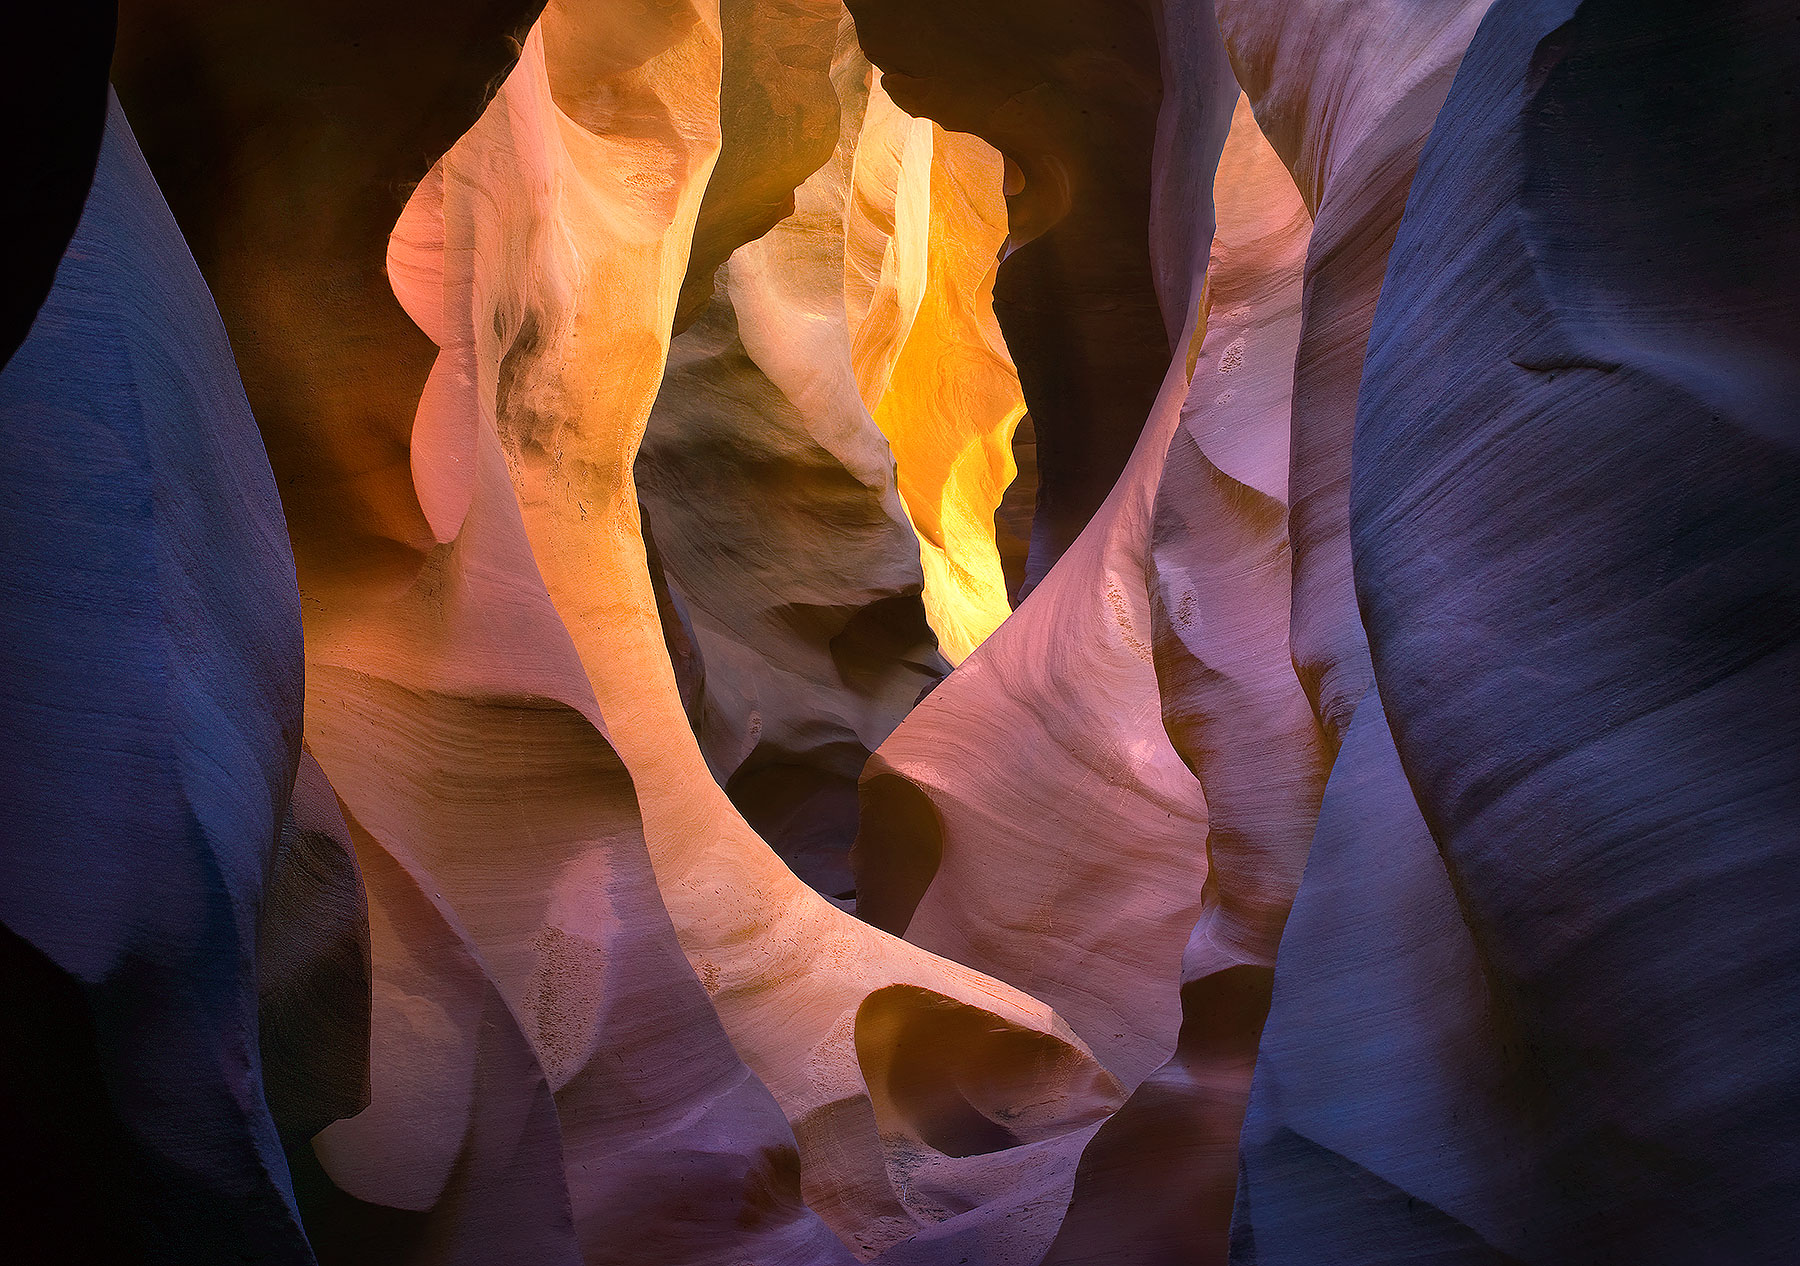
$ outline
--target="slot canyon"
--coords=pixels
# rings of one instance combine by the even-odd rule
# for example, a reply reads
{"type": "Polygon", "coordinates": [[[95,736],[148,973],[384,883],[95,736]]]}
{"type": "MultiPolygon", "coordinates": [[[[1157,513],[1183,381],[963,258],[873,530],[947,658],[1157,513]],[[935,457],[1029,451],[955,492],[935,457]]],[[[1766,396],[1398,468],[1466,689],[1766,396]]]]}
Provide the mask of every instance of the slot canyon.
{"type": "Polygon", "coordinates": [[[47,1266],[1779,1266],[1800,1261],[1800,2],[1759,0],[66,0],[13,15],[8,263],[0,294],[0,1154],[0,1261],[47,1266]]]}

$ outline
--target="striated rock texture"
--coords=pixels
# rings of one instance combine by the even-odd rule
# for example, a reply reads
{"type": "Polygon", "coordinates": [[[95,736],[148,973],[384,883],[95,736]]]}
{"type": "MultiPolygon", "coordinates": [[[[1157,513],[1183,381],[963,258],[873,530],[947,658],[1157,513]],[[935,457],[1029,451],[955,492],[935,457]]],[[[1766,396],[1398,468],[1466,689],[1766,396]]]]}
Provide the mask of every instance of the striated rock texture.
{"type": "Polygon", "coordinates": [[[1235,71],[1271,144],[1290,169],[1315,222],[1307,260],[1300,343],[1296,353],[1289,494],[1293,576],[1291,645],[1294,662],[1334,752],[1372,677],[1353,587],[1348,529],[1350,452],[1362,363],[1389,248],[1399,225],[1418,154],[1470,38],[1490,0],[1455,3],[1342,3],[1308,0],[1275,5],[1216,0],[1220,25],[1235,71]]]}
{"type": "MultiPolygon", "coordinates": [[[[584,24],[585,13],[552,8],[481,121],[420,185],[395,233],[387,265],[397,296],[442,350],[418,409],[412,461],[420,503],[442,541],[403,591],[374,586],[319,611],[310,628],[309,741],[342,795],[370,884],[376,936],[376,1062],[372,1108],[317,1140],[322,1170],[357,1206],[328,1208],[348,1253],[364,1217],[429,1261],[434,1243],[474,1262],[520,1252],[547,1261],[808,1261],[843,1259],[843,1250],[798,1200],[798,1158],[777,1106],[739,1061],[680,951],[655,886],[630,780],[613,749],[570,637],[539,577],[495,425],[498,399],[527,389],[503,352],[551,336],[518,293],[519,272],[540,245],[527,209],[603,196],[627,175],[601,162],[630,152],[708,162],[717,131],[702,112],[696,146],[673,136],[609,140],[600,102],[651,106],[657,83],[717,72],[716,18],[691,12],[635,32],[635,46],[584,24]]],[[[681,261],[653,234],[659,203],[651,201],[635,254],[667,281],[659,309],[628,285],[615,292],[650,357],[635,362],[654,384],[681,261]]],[[[548,270],[535,275],[547,288],[575,280],[548,270]]]]}
{"type": "Polygon", "coordinates": [[[1784,990],[1774,984],[1792,958],[1769,900],[1793,854],[1788,794],[1795,736],[1757,703],[1781,680],[1793,591],[1792,428],[1767,392],[1794,372],[1793,325],[1766,260],[1794,260],[1794,119],[1775,105],[1798,52],[1791,14],[1752,5],[1693,15],[1669,7],[1500,1],[1475,36],[1424,152],[1374,321],[1358,416],[1352,525],[1356,582],[1380,688],[1355,711],[1282,955],[1244,1146],[1233,1260],[1257,1262],[1777,1260],[1797,1243],[1784,990]],[[1677,115],[1643,85],[1689,83],[1697,95],[1677,115]],[[1642,265],[1648,242],[1667,270],[1642,265]]]}
{"type": "Polygon", "coordinates": [[[0,361],[0,1002],[4,1242],[21,1260],[675,1266],[1041,1266],[1781,1262],[1800,1257],[1800,1020],[1794,999],[1800,589],[1800,113],[1800,22],[1775,0],[1119,0],[461,0],[448,6],[130,1],[117,26],[120,105],[100,100],[109,6],[20,15],[0,361]]]}
{"type": "MultiPolygon", "coordinates": [[[[1427,6],[1289,4],[1265,7],[1220,0],[1216,7],[1226,48],[1260,125],[1315,218],[1306,257],[1293,366],[1287,493],[1292,590],[1288,634],[1294,670],[1319,727],[1310,737],[1292,696],[1264,696],[1261,709],[1229,716],[1194,713],[1195,737],[1227,733],[1261,713],[1265,741],[1282,735],[1287,746],[1285,798],[1263,802],[1288,811],[1266,819],[1287,842],[1281,885],[1263,889],[1262,947],[1281,927],[1314,813],[1320,815],[1292,926],[1283,937],[1271,1008],[1267,957],[1206,981],[1188,964],[1183,1036],[1202,1056],[1176,1059],[1146,1089],[1190,1110],[1245,1112],[1241,1076],[1226,1090],[1201,1070],[1241,1065],[1251,1051],[1221,1034],[1212,1012],[1240,1010],[1253,1031],[1267,1013],[1246,1120],[1230,1246],[1232,1260],[1333,1260],[1356,1251],[1356,1236],[1305,1237],[1330,1222],[1314,1189],[1292,1179],[1287,1167],[1296,1153],[1329,1164],[1357,1115],[1330,1066],[1371,1080],[1353,1102],[1437,1126],[1459,1033],[1484,1031],[1479,985],[1456,973],[1456,912],[1446,909],[1406,803],[1382,806],[1377,720],[1356,720],[1367,750],[1339,752],[1354,717],[1378,701],[1354,590],[1348,538],[1348,493],[1356,395],[1389,247],[1401,220],[1418,154],[1485,3],[1427,6]],[[1377,997],[1399,1008],[1436,1006],[1408,954],[1429,954],[1420,937],[1449,929],[1451,964],[1428,981],[1445,987],[1443,1044],[1386,1031],[1375,1050],[1349,1041],[1377,997]],[[1420,1078],[1419,1093],[1402,1101],[1381,1080],[1389,1056],[1420,1078]],[[1364,875],[1389,877],[1419,904],[1409,908],[1364,875]],[[1411,936],[1386,921],[1401,911],[1418,915],[1411,936]],[[1319,780],[1333,761],[1333,788],[1318,811],[1319,780]],[[1332,1025],[1346,1010],[1358,1019],[1332,1025]]],[[[1204,1258],[1222,1260],[1227,1157],[1190,1148],[1175,1172],[1183,1190],[1206,1194],[1206,1218],[1161,1221],[1146,1238],[1145,1261],[1204,1232],[1204,1258]]],[[[1357,1216],[1394,1215],[1377,1181],[1361,1193],[1357,1216]]],[[[1376,1234],[1360,1242],[1381,1261],[1390,1242],[1376,1234]]],[[[1176,710],[1170,732],[1187,730],[1189,717],[1176,710]]],[[[1185,675],[1178,655],[1170,660],[1172,684],[1185,675]]]]}
{"type": "Polygon", "coordinates": [[[1499,1011],[1440,857],[1395,755],[1381,696],[1372,691],[1361,703],[1331,773],[1306,869],[1284,936],[1242,1140],[1230,1259],[1237,1263],[1425,1261],[1499,1263],[1520,1260],[1495,1250],[1547,1205],[1550,1193],[1529,1184],[1532,1126],[1499,1011]]]}
{"type": "Polygon", "coordinates": [[[1472,45],[1422,160],[1377,314],[1359,408],[1351,518],[1358,591],[1400,762],[1447,865],[1523,1082],[1540,1198],[1522,1223],[1481,1230],[1494,1246],[1520,1259],[1781,1260],[1800,1248],[1796,1001],[1787,977],[1798,951],[1788,906],[1800,861],[1795,812],[1800,726],[1771,700],[1791,696],[1800,662],[1800,470],[1793,387],[1799,380],[1800,124],[1791,93],[1800,69],[1800,26],[1790,5],[1739,2],[1706,9],[1562,0],[1499,0],[1472,45]],[[1680,82],[1680,106],[1651,85],[1680,82]]]}
{"type": "MultiPolygon", "coordinates": [[[[115,100],[111,104],[84,208],[30,333],[0,374],[0,669],[8,719],[0,734],[0,917],[9,1021],[0,1056],[6,1101],[7,1243],[24,1260],[236,1262],[251,1244],[262,1261],[310,1263],[258,1057],[258,915],[299,754],[302,671],[298,598],[275,490],[214,306],[115,100]]],[[[273,1085],[301,1070],[270,1067],[273,1085]]]]}
{"type": "Polygon", "coordinates": [[[994,284],[996,315],[1018,370],[1038,441],[1037,505],[1023,590],[1036,586],[1096,513],[1131,458],[1187,313],[1161,302],[1150,259],[1151,165],[1161,94],[1154,7],[1148,0],[1070,0],[1047,7],[1036,0],[847,0],[864,47],[900,108],[992,143],[1007,159],[1008,251],[994,284]]]}

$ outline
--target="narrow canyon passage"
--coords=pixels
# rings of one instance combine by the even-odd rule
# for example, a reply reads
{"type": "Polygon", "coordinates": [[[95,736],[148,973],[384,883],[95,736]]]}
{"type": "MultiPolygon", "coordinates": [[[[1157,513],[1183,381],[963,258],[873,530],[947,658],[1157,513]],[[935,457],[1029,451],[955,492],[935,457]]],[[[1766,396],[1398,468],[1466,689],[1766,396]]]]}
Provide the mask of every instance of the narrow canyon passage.
{"type": "Polygon", "coordinates": [[[8,1260],[350,1266],[1269,1266],[1800,1261],[1799,726],[1800,448],[1800,13],[1782,0],[616,0],[75,0],[20,27],[39,55],[14,81],[18,146],[0,442],[0,977],[11,1005],[0,1057],[8,1260]]]}

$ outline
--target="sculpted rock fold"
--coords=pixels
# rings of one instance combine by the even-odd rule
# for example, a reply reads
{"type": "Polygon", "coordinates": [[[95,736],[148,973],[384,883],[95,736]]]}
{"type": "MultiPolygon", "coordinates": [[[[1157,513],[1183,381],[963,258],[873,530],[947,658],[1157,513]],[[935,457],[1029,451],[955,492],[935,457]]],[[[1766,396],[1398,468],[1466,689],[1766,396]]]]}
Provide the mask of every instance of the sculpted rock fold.
{"type": "MultiPolygon", "coordinates": [[[[665,1260],[833,1261],[843,1250],[800,1204],[793,1141],[776,1107],[736,1057],[675,942],[645,857],[631,790],[528,547],[493,426],[504,348],[550,335],[527,325],[515,270],[539,242],[480,234],[495,225],[463,210],[466,200],[548,198],[546,186],[520,182],[564,146],[605,145],[570,114],[601,128],[617,124],[615,83],[652,58],[715,77],[698,114],[711,118],[717,71],[717,23],[684,6],[647,14],[600,5],[551,10],[560,52],[548,61],[536,35],[487,120],[489,166],[449,164],[421,184],[388,255],[386,198],[418,145],[449,147],[492,69],[480,57],[512,20],[470,8],[417,23],[416,55],[383,62],[387,18],[343,27],[372,36],[368,50],[327,54],[296,11],[247,10],[180,48],[231,67],[211,81],[250,98],[239,111],[165,121],[170,150],[190,125],[196,154],[225,153],[257,175],[214,203],[213,169],[172,164],[216,269],[253,259],[229,290],[239,354],[270,406],[263,419],[289,494],[290,526],[305,558],[313,749],[342,792],[371,899],[375,1006],[370,1108],[325,1132],[306,1190],[309,1225],[333,1260],[364,1261],[371,1248],[430,1261],[488,1261],[522,1250],[537,1260],[625,1261],[645,1246],[665,1260]],[[290,110],[293,82],[320,83],[340,108],[320,116],[290,110]],[[437,91],[456,103],[426,126],[390,98],[428,99],[437,91]],[[325,309],[287,302],[321,274],[340,279],[325,309]],[[281,48],[264,63],[238,54],[257,37],[281,48]],[[315,219],[287,237],[281,219],[303,204],[315,219]],[[295,251],[251,249],[258,225],[295,251]],[[323,207],[293,194],[314,187],[336,194],[323,207]],[[243,117],[280,121],[243,133],[243,117]],[[527,752],[533,768],[497,758],[527,752]]],[[[136,62],[147,75],[167,50],[140,42],[136,62]]]]}
{"type": "Polygon", "coordinates": [[[1360,704],[1331,774],[1305,873],[1282,943],[1269,1015],[1256,1056],[1255,1083],[1243,1132],[1230,1260],[1260,1266],[1328,1262],[1373,1266],[1400,1260],[1480,1263],[1489,1266],[1517,1260],[1496,1249],[1548,1206],[1550,1193],[1529,1185],[1529,1158],[1535,1145],[1506,1038],[1513,1037],[1492,995],[1448,876],[1393,749],[1381,698],[1372,692],[1360,704]]]}
{"type": "Polygon", "coordinates": [[[1363,358],[1390,246],[1401,219],[1417,157],[1468,41],[1491,0],[1400,4],[1303,0],[1275,5],[1238,0],[1215,0],[1220,25],[1233,66],[1270,144],[1287,164],[1315,221],[1307,259],[1300,342],[1296,357],[1291,448],[1289,533],[1293,552],[1293,592],[1290,637],[1294,662],[1334,751],[1372,677],[1353,586],[1348,529],[1350,452],[1363,358]]]}
{"type": "Polygon", "coordinates": [[[1313,831],[1325,774],[1322,737],[1286,647],[1290,581],[1285,505],[1294,355],[1300,332],[1301,274],[1311,222],[1291,180],[1240,99],[1215,186],[1217,228],[1208,278],[1209,322],[1158,488],[1146,570],[1151,582],[1153,647],[1164,722],[1171,742],[1205,791],[1208,812],[1201,911],[1182,956],[1182,1028],[1175,1055],[1137,1090],[1085,1151],[1073,1201],[1049,1262],[1224,1261],[1237,1170],[1237,1141],[1279,941],[1313,831]]]}
{"type": "Polygon", "coordinates": [[[714,274],[739,246],[758,240],[795,211],[794,190],[831,158],[841,125],[839,100],[831,76],[834,50],[841,40],[844,11],[840,0],[719,0],[722,64],[719,98],[720,149],[697,214],[689,259],[673,323],[677,335],[697,320],[712,295],[714,274]]]}
{"type": "MultiPolygon", "coordinates": [[[[750,829],[709,775],[682,709],[643,548],[631,466],[656,390],[701,180],[717,146],[716,117],[703,104],[716,89],[718,32],[709,10],[642,45],[647,60],[604,82],[582,79],[598,62],[572,35],[574,56],[559,68],[558,33],[580,15],[553,9],[501,102],[420,189],[396,239],[392,270],[414,316],[443,341],[445,396],[421,402],[421,427],[432,409],[492,411],[534,565],[575,648],[609,738],[630,770],[658,883],[679,935],[736,1047],[770,1087],[798,1133],[807,1201],[863,1256],[986,1196],[996,1171],[1029,1162],[975,1141],[944,1154],[906,1117],[880,1122],[862,1071],[881,1055],[859,1036],[856,1015],[871,993],[908,985],[907,1006],[974,1012],[976,1030],[1037,1035],[1021,1068],[1001,1069],[980,1113],[1005,1118],[1035,1104],[1040,1117],[1080,1129],[1114,1105],[1117,1087],[1045,1005],[865,927],[806,888],[750,829]],[[441,322],[433,301],[434,260],[449,280],[468,258],[449,246],[470,239],[521,252],[480,276],[471,316],[441,322]],[[529,76],[534,56],[547,59],[549,85],[574,111],[559,114],[529,76]],[[1039,1058],[1044,1046],[1065,1052],[1056,1060],[1039,1058]],[[442,195],[441,230],[430,210],[442,195]],[[629,117],[630,131],[605,130],[629,117]]],[[[462,434],[447,424],[427,435],[462,434]]]]}
{"type": "MultiPolygon", "coordinates": [[[[864,774],[864,828],[858,844],[859,912],[940,952],[992,972],[1051,1001],[1127,1085],[1136,1084],[1170,1054],[1178,1018],[1175,989],[1181,951],[1200,909],[1207,807],[1199,786],[1163,733],[1146,574],[1154,497],[1192,365],[1185,353],[1167,366],[1163,390],[1127,472],[1088,529],[1028,601],[895,731],[864,774]]],[[[1207,199],[1236,93],[1210,24],[1195,31],[1198,58],[1180,89],[1164,98],[1166,136],[1157,175],[1159,191],[1179,188],[1207,199]]],[[[1172,220],[1157,244],[1170,307],[1187,312],[1182,346],[1198,347],[1206,331],[1201,292],[1211,235],[1172,220]]]]}

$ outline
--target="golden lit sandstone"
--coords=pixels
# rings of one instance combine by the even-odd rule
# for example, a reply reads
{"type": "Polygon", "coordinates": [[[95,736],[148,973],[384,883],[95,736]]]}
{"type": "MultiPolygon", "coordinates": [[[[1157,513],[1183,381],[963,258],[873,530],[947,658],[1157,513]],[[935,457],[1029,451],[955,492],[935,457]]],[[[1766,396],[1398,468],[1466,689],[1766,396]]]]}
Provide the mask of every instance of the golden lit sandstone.
{"type": "MultiPolygon", "coordinates": [[[[388,276],[383,267],[402,188],[471,124],[494,74],[518,52],[504,37],[523,28],[517,5],[357,6],[331,0],[319,5],[158,5],[127,22],[118,65],[156,108],[156,148],[220,301],[281,491],[299,565],[308,654],[307,738],[337,780],[370,902],[373,996],[370,1108],[321,1137],[319,1166],[299,1152],[295,1180],[309,1241],[326,1261],[394,1258],[436,1262],[829,1261],[844,1254],[801,1201],[793,1140],[777,1106],[737,1057],[674,938],[644,849],[628,776],[609,746],[574,649],[537,576],[491,420],[500,347],[526,337],[514,268],[533,243],[477,234],[474,218],[441,215],[442,174],[423,183],[388,276]],[[214,96],[161,93],[175,64],[214,96]]],[[[555,64],[561,85],[601,87],[676,46],[678,58],[709,35],[688,7],[579,6],[555,64]],[[614,54],[574,59],[586,39],[614,54]]],[[[546,171],[546,149],[565,142],[535,35],[484,125],[494,165],[462,169],[449,199],[548,197],[516,182],[519,171],[546,171]]]]}
{"type": "Polygon", "coordinates": [[[1007,254],[994,283],[996,309],[1035,424],[1039,478],[1026,585],[1035,585],[1097,511],[1126,466],[1163,375],[1181,318],[1168,322],[1156,290],[1149,239],[1151,160],[1160,96],[1154,4],[1139,0],[847,0],[865,48],[897,104],[948,129],[978,135],[1005,155],[1008,216],[1007,254]]]}
{"type": "MultiPolygon", "coordinates": [[[[804,886],[746,825],[710,776],[682,709],[646,565],[630,468],[659,380],[702,177],[716,145],[717,29],[710,11],[672,29],[660,51],[638,65],[612,70],[606,47],[573,38],[563,9],[545,18],[541,48],[555,51],[535,96],[502,104],[438,166],[396,232],[392,266],[402,295],[441,258],[446,278],[488,255],[468,293],[473,320],[442,323],[425,286],[408,308],[445,348],[414,437],[422,504],[443,533],[468,512],[473,482],[458,475],[489,434],[484,415],[491,408],[536,567],[572,640],[608,736],[631,773],[659,886],[680,937],[739,1052],[773,1092],[797,1130],[807,1199],[858,1253],[869,1254],[929,1221],[978,1203],[1000,1184],[995,1172],[1032,1165],[1031,1145],[1097,1120],[1116,1103],[1117,1085],[1043,1003],[861,924],[804,886]],[[568,103],[568,114],[548,109],[548,88],[568,103]],[[514,335],[507,357],[489,329],[514,335]]],[[[527,91],[533,45],[512,83],[527,91]]]]}
{"type": "MultiPolygon", "coordinates": [[[[564,53],[549,58],[541,29],[477,126],[420,186],[394,236],[389,263],[396,294],[442,350],[418,410],[412,463],[421,507],[440,540],[406,586],[337,590],[309,614],[308,739],[342,799],[370,893],[375,999],[371,1108],[320,1136],[324,1172],[349,1196],[385,1209],[429,1213],[429,1220],[395,1223],[435,1242],[434,1260],[495,1260],[521,1252],[536,1260],[737,1262],[746,1254],[799,1265],[841,1254],[828,1231],[800,1204],[793,1144],[776,1105],[739,1061],[677,945],[654,883],[628,774],[614,753],[573,645],[538,575],[492,420],[503,349],[536,337],[516,287],[542,238],[494,231],[533,226],[525,208],[547,208],[603,143],[556,105],[552,83],[643,88],[716,63],[716,33],[703,21],[676,21],[616,50],[618,65],[592,54],[551,14],[564,53]]],[[[326,1199],[320,1225],[353,1246],[360,1213],[326,1199]]],[[[633,101],[640,126],[653,116],[651,91],[633,101]]],[[[568,279],[534,273],[543,288],[568,279]]]]}
{"type": "Polygon", "coordinates": [[[887,237],[867,316],[857,326],[859,386],[893,452],[902,497],[920,542],[926,611],[947,659],[960,664],[1011,612],[994,535],[994,514],[1015,472],[1010,441],[1025,408],[1019,384],[993,312],[993,282],[1007,230],[1000,155],[980,139],[900,114],[879,90],[873,95],[866,135],[869,170],[865,174],[862,145],[858,150],[859,191],[866,210],[852,225],[853,243],[870,254],[883,235],[887,237]],[[886,178],[895,129],[905,138],[896,180],[886,178]]]}
{"type": "MultiPolygon", "coordinates": [[[[676,674],[707,764],[745,818],[799,875],[825,894],[849,894],[848,848],[856,830],[856,781],[868,756],[923,694],[957,662],[1011,612],[993,533],[994,512],[1013,473],[1010,436],[1024,405],[992,312],[991,279],[1006,229],[1000,157],[983,142],[901,114],[880,88],[841,9],[831,87],[837,151],[790,195],[793,213],[714,270],[699,310],[678,316],[667,367],[634,467],[652,577],[668,581],[663,626],[679,661],[685,638],[693,650],[676,674]]],[[[778,147],[755,169],[746,156],[714,172],[704,207],[739,205],[724,183],[743,181],[746,199],[766,198],[790,151],[778,147]]],[[[785,135],[793,121],[766,118],[768,88],[761,87],[727,116],[739,133],[785,135]]],[[[733,59],[772,73],[765,50],[739,47],[726,23],[725,89],[734,89],[733,59]]],[[[769,12],[737,36],[772,38],[769,12]]],[[[817,26],[812,18],[785,36],[789,42],[817,26]]],[[[810,83],[806,67],[785,72],[810,83]]],[[[684,295],[696,287],[692,260],[684,295]]]]}

